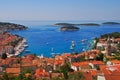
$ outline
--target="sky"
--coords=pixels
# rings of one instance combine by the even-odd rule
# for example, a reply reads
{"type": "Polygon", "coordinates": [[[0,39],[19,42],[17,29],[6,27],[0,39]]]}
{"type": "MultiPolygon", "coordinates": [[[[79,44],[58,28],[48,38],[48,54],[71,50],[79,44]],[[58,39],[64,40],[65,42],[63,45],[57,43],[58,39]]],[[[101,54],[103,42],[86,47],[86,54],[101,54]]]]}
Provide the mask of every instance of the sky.
{"type": "Polygon", "coordinates": [[[120,0],[0,0],[0,20],[120,20],[120,0]]]}

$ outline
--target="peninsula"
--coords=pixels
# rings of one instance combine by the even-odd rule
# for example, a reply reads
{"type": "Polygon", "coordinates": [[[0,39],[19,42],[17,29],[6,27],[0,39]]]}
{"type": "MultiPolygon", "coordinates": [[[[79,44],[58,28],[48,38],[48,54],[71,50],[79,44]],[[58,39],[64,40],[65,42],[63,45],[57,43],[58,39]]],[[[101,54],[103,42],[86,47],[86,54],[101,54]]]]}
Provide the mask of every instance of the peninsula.
{"type": "MultiPolygon", "coordinates": [[[[18,24],[11,23],[5,22],[0,22],[0,57],[5,54],[7,57],[17,56],[18,55],[22,52],[24,51],[24,50],[27,46],[26,39],[18,35],[16,35],[9,33],[9,31],[20,30],[24,30],[28,29],[28,27],[18,24]]],[[[5,58],[4,56],[3,58],[5,58]]]]}
{"type": "Polygon", "coordinates": [[[0,22],[0,30],[6,31],[13,30],[24,30],[28,29],[28,27],[18,24],[11,23],[5,22],[0,22]]]}

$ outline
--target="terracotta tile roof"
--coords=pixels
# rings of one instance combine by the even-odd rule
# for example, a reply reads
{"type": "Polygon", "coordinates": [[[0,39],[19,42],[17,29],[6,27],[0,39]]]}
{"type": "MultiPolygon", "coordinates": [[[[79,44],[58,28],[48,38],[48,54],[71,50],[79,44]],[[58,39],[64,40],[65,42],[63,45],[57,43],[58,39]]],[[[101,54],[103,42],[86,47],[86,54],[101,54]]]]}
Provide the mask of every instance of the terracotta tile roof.
{"type": "Polygon", "coordinates": [[[9,73],[16,74],[20,74],[20,68],[6,68],[6,72],[9,73]]]}
{"type": "Polygon", "coordinates": [[[89,70],[89,73],[90,71],[92,76],[97,76],[97,70],[89,70]]]}
{"type": "Polygon", "coordinates": [[[92,80],[92,76],[90,72],[84,72],[85,78],[85,80],[92,80]]]}
{"type": "Polygon", "coordinates": [[[116,38],[115,40],[120,41],[120,38],[116,38]]]}
{"type": "Polygon", "coordinates": [[[64,60],[55,60],[56,61],[53,63],[58,64],[60,65],[64,63],[64,60]]]}
{"type": "Polygon", "coordinates": [[[105,75],[105,79],[108,80],[120,80],[120,75],[105,75]]]}
{"type": "Polygon", "coordinates": [[[58,55],[56,55],[55,58],[55,60],[63,60],[62,56],[58,55]]]}
{"type": "Polygon", "coordinates": [[[88,57],[93,59],[97,56],[93,53],[89,55],[90,56],[88,57]]]}
{"type": "Polygon", "coordinates": [[[95,65],[101,65],[105,64],[101,61],[95,61],[95,60],[91,62],[95,65]]]}
{"type": "Polygon", "coordinates": [[[115,64],[120,64],[120,61],[118,60],[113,60],[109,61],[115,64]]]}
{"type": "Polygon", "coordinates": [[[64,58],[70,57],[73,56],[69,53],[63,53],[61,56],[64,58]]]}
{"type": "Polygon", "coordinates": [[[39,68],[38,70],[37,68],[35,75],[37,78],[42,77],[48,77],[49,75],[49,73],[44,71],[44,70],[39,68]]]}
{"type": "Polygon", "coordinates": [[[33,60],[34,59],[34,55],[30,54],[27,54],[25,57],[25,58],[33,60]]]}
{"type": "Polygon", "coordinates": [[[100,65],[100,70],[102,70],[106,68],[106,65],[100,65]]]}
{"type": "Polygon", "coordinates": [[[32,60],[28,58],[22,58],[22,63],[32,63],[32,60]]]}
{"type": "Polygon", "coordinates": [[[55,60],[53,58],[49,58],[47,61],[48,64],[53,64],[55,60]]]}
{"type": "Polygon", "coordinates": [[[104,74],[106,80],[120,80],[120,65],[108,66],[104,66],[106,65],[102,66],[104,65],[100,66],[100,69],[104,74]]]}

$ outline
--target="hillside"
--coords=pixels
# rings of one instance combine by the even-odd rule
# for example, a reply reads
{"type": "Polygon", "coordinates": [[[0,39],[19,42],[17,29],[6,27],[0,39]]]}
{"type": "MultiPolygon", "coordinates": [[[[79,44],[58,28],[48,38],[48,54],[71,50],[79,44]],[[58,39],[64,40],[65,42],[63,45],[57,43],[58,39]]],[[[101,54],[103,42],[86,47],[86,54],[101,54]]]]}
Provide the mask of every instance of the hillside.
{"type": "Polygon", "coordinates": [[[5,22],[0,22],[0,30],[8,31],[11,30],[24,30],[28,29],[28,27],[18,24],[11,23],[5,22]]]}

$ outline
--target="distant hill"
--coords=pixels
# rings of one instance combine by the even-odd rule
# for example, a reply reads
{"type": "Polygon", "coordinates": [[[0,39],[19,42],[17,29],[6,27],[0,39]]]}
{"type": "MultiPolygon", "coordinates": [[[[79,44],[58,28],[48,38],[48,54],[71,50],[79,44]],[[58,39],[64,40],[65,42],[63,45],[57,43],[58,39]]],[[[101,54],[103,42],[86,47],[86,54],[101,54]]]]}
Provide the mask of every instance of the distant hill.
{"type": "Polygon", "coordinates": [[[102,35],[101,34],[101,38],[108,38],[108,37],[112,38],[112,37],[116,38],[120,38],[120,33],[118,32],[112,32],[114,33],[109,33],[102,35]]]}
{"type": "Polygon", "coordinates": [[[105,22],[101,24],[108,25],[120,25],[120,23],[116,22],[105,22]]]}
{"type": "Polygon", "coordinates": [[[24,30],[28,29],[28,27],[18,24],[11,23],[5,22],[0,22],[0,30],[6,30],[4,31],[15,30],[24,30]]]}

